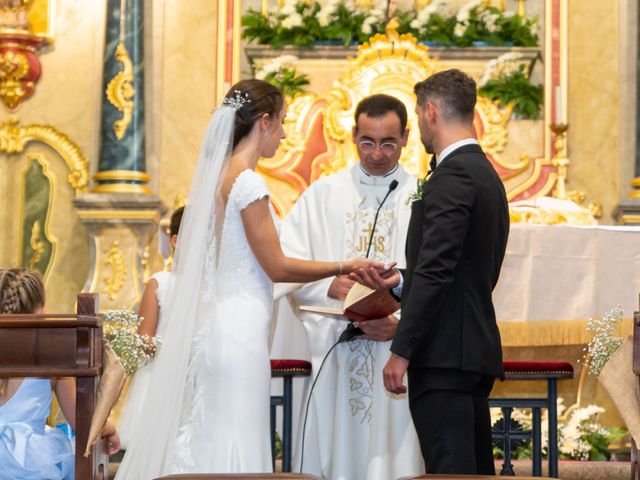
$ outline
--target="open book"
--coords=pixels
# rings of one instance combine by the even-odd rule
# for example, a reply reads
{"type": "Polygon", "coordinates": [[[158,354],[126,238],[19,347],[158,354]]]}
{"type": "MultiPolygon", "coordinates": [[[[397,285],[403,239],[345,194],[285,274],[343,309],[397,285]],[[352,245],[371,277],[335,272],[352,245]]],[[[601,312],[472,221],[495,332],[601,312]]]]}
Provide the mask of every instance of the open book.
{"type": "Polygon", "coordinates": [[[386,290],[381,290],[377,291],[359,283],[355,283],[349,291],[344,301],[342,309],[337,308],[318,306],[299,306],[298,308],[303,311],[333,315],[345,315],[349,313],[353,313],[359,316],[371,319],[381,318],[396,312],[400,306],[399,302],[386,290]]]}

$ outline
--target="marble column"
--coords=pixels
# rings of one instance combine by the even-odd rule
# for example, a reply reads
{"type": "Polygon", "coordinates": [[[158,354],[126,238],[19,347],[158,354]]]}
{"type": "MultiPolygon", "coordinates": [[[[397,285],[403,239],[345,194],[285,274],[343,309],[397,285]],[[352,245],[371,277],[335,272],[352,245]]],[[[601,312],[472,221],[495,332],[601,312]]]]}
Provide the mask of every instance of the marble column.
{"type": "Polygon", "coordinates": [[[143,49],[143,0],[107,0],[107,11],[102,105],[100,158],[97,172],[94,177],[96,185],[91,191],[99,193],[151,193],[146,185],[150,178],[146,171],[145,152],[143,49]]]}
{"type": "Polygon", "coordinates": [[[640,99],[640,8],[634,6],[634,20],[633,25],[635,28],[635,66],[636,64],[635,79],[636,85],[634,98],[635,112],[635,155],[632,159],[634,166],[634,177],[630,183],[631,190],[627,195],[618,205],[614,211],[613,216],[619,224],[634,225],[640,225],[640,106],[638,102],[640,99]]]}
{"type": "Polygon", "coordinates": [[[152,194],[147,184],[150,178],[146,171],[145,150],[143,65],[144,61],[143,38],[143,0],[107,0],[107,7],[100,157],[97,172],[94,177],[96,184],[89,193],[75,199],[74,204],[85,227],[90,249],[90,268],[83,290],[100,293],[100,309],[135,309],[150,273],[150,258],[152,241],[166,209],[159,198],[152,194]]]}

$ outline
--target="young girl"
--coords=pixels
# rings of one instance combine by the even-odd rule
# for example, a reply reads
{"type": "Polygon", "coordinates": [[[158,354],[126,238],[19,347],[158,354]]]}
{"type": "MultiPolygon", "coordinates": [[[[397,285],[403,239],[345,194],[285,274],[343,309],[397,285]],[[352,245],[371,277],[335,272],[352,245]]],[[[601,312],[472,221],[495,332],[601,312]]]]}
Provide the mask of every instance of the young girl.
{"type": "MultiPolygon", "coordinates": [[[[151,338],[157,335],[161,340],[166,325],[160,321],[163,307],[168,300],[170,285],[172,277],[170,272],[162,271],[154,273],[146,285],[140,304],[139,314],[142,318],[137,333],[151,338]]],[[[136,372],[131,383],[126,403],[121,415],[119,425],[119,430],[122,446],[126,449],[141,412],[144,407],[145,398],[148,387],[149,380],[154,364],[150,363],[136,372]]],[[[175,248],[184,207],[180,207],[174,211],[171,217],[169,230],[171,249],[175,248]]]]}
{"type": "MultiPolygon", "coordinates": [[[[60,378],[0,378],[0,478],[33,479],[74,479],[74,465],[75,457],[73,447],[69,439],[60,431],[46,426],[46,420],[51,410],[52,390],[54,390],[62,411],[72,428],[75,428],[75,379],[70,377],[60,378]]],[[[0,314],[44,314],[45,297],[43,280],[38,273],[17,269],[0,269],[0,314]]],[[[102,432],[102,436],[107,438],[108,454],[116,453],[119,449],[119,437],[111,424],[107,423],[102,432]]]]}

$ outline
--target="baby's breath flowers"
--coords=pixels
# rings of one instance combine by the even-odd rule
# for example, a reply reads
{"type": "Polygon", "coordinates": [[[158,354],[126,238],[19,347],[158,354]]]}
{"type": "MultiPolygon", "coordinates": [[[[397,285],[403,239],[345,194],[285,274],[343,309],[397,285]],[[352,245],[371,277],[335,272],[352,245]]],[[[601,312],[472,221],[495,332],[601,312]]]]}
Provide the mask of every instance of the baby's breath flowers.
{"type": "Polygon", "coordinates": [[[127,375],[130,375],[147,363],[160,345],[160,337],[156,337],[150,338],[146,336],[142,336],[137,333],[137,329],[139,324],[142,319],[132,311],[126,310],[109,310],[104,313],[103,331],[105,339],[119,358],[127,375]]]}
{"type": "Polygon", "coordinates": [[[622,318],[623,314],[623,309],[619,306],[614,308],[605,314],[602,319],[590,318],[587,322],[587,331],[595,333],[593,338],[583,350],[584,352],[582,362],[592,375],[598,377],[602,369],[622,343],[623,339],[618,336],[614,336],[615,327],[622,318]]]}

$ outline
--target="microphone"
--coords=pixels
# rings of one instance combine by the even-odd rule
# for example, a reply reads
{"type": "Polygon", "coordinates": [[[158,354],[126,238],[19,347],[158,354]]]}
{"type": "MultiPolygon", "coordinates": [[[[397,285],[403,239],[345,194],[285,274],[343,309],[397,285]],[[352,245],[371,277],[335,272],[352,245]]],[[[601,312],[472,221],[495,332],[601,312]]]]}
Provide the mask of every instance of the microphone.
{"type": "MultiPolygon", "coordinates": [[[[399,183],[395,179],[389,184],[387,192],[377,209],[374,220],[365,257],[368,258],[370,251],[378,217],[380,211],[391,192],[395,190],[399,183]]],[[[338,343],[348,342],[360,336],[365,334],[360,328],[355,326],[351,321],[347,326],[347,327],[338,338],[338,343]]]]}
{"type": "Polygon", "coordinates": [[[375,215],[371,233],[370,236],[366,253],[365,258],[368,258],[369,255],[373,237],[375,232],[376,225],[379,213],[386,200],[392,191],[396,189],[398,185],[398,181],[394,179],[389,185],[387,192],[380,204],[377,210],[375,215]]]}

